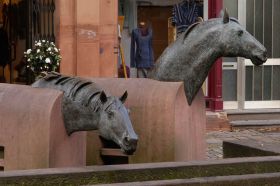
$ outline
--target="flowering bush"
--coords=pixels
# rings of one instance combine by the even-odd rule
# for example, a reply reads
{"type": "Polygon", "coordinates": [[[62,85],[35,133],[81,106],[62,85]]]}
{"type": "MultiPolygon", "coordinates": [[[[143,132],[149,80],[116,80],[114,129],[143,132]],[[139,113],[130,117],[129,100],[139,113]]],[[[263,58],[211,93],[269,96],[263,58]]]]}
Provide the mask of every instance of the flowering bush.
{"type": "Polygon", "coordinates": [[[31,69],[31,72],[32,70],[36,76],[37,73],[37,75],[44,71],[50,72],[51,71],[56,71],[60,64],[61,59],[60,50],[61,49],[56,48],[55,43],[44,40],[38,40],[40,41],[35,41],[35,45],[33,49],[28,49],[25,53],[24,51],[24,55],[27,59],[27,68],[31,69]]]}

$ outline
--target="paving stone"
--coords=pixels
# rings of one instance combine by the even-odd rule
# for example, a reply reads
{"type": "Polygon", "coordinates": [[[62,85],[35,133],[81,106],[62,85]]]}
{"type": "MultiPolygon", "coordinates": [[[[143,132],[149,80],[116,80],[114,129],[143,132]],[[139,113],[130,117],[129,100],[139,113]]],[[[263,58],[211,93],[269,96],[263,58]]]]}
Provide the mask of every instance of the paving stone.
{"type": "Polygon", "coordinates": [[[211,138],[212,139],[207,139],[207,143],[209,144],[222,143],[222,140],[221,139],[217,139],[211,138]]]}
{"type": "Polygon", "coordinates": [[[260,145],[264,143],[271,145],[275,144],[280,142],[280,132],[262,133],[258,131],[251,129],[247,129],[249,130],[236,130],[232,132],[224,131],[219,131],[211,132],[207,133],[207,142],[208,146],[207,151],[207,158],[210,159],[221,159],[223,158],[223,154],[222,141],[225,140],[244,140],[249,139],[256,140],[260,145]]]}
{"type": "Polygon", "coordinates": [[[248,137],[240,136],[236,136],[235,139],[244,140],[244,139],[248,139],[248,137]]]}

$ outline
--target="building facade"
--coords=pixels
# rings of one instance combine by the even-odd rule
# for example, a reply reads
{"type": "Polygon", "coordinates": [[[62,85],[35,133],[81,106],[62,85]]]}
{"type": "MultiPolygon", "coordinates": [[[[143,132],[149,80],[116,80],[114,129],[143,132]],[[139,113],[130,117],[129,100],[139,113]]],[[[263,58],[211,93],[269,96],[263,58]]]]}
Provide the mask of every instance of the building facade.
{"type": "Polygon", "coordinates": [[[118,23],[118,1],[116,0],[69,0],[56,0],[56,15],[57,43],[61,49],[61,53],[63,57],[60,69],[60,72],[65,74],[92,77],[117,77],[118,35],[117,25],[118,23]]]}
{"type": "Polygon", "coordinates": [[[280,12],[280,2],[276,0],[224,0],[224,7],[227,7],[232,16],[238,18],[239,22],[259,41],[267,48],[269,60],[262,66],[253,66],[250,60],[239,58],[225,58],[223,61],[223,91],[224,109],[249,109],[272,108],[280,108],[280,88],[279,84],[280,76],[279,72],[280,68],[280,25],[278,19],[280,12]]]}
{"type": "MultiPolygon", "coordinates": [[[[269,59],[263,66],[258,67],[253,65],[250,60],[242,58],[224,58],[217,61],[210,73],[206,82],[206,103],[208,108],[213,111],[233,109],[243,110],[244,109],[269,109],[280,108],[280,86],[278,85],[279,75],[279,59],[280,52],[279,48],[280,43],[279,38],[280,28],[277,18],[279,13],[280,3],[276,0],[204,0],[204,19],[219,17],[221,10],[227,8],[231,17],[237,18],[241,24],[267,48],[269,59]]],[[[171,6],[180,1],[175,2],[165,1],[135,1],[132,10],[134,10],[133,19],[137,21],[139,18],[139,10],[146,6],[151,7],[151,6],[158,7],[164,6],[165,7],[171,6]]],[[[163,43],[156,35],[155,37],[155,43],[163,43]]],[[[159,20],[159,16],[153,19],[159,20]]],[[[134,27],[138,24],[133,24],[134,27]]],[[[162,32],[162,27],[160,27],[162,32]]]]}
{"type": "MultiPolygon", "coordinates": [[[[13,3],[28,2],[25,11],[29,18],[25,25],[27,29],[26,35],[31,37],[16,39],[16,47],[11,46],[12,51],[16,49],[16,57],[9,69],[5,68],[5,76],[15,79],[18,74],[13,74],[13,69],[22,59],[24,51],[33,44],[34,40],[42,38],[55,40],[63,57],[60,69],[60,73],[89,77],[118,77],[119,58],[118,21],[118,16],[125,14],[124,28],[122,34],[121,45],[124,50],[125,63],[129,66],[130,40],[130,31],[136,27],[140,19],[148,19],[154,27],[154,40],[153,44],[156,56],[159,56],[167,45],[169,40],[168,19],[171,15],[173,5],[182,0],[170,0],[166,1],[158,0],[149,0],[145,1],[131,0],[36,0],[29,1],[25,0],[5,0],[0,3],[13,3]]],[[[218,17],[222,8],[227,8],[231,16],[238,18],[239,22],[268,49],[269,60],[264,65],[259,67],[253,66],[249,59],[237,58],[224,58],[217,61],[210,73],[205,85],[206,104],[209,109],[215,111],[226,109],[280,108],[280,87],[278,83],[280,76],[280,25],[277,18],[280,13],[280,2],[276,0],[203,0],[204,19],[218,17]]]]}

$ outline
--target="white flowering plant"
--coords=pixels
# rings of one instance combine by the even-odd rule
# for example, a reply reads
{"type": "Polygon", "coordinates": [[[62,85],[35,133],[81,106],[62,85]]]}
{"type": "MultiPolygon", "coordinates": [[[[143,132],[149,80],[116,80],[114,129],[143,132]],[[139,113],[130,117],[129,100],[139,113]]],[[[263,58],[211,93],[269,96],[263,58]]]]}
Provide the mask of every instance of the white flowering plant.
{"type": "Polygon", "coordinates": [[[40,41],[35,41],[35,44],[33,49],[29,49],[25,52],[24,53],[25,58],[27,59],[27,68],[31,70],[35,75],[39,75],[42,72],[47,72],[56,71],[58,68],[60,64],[62,58],[60,54],[60,49],[57,48],[54,43],[46,40],[38,40],[40,41]]]}

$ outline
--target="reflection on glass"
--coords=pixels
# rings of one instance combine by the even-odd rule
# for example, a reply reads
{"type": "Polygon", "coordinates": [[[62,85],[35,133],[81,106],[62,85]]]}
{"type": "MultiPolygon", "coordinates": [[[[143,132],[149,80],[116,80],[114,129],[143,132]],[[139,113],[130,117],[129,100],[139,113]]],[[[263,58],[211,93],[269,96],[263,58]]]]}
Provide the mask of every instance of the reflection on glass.
{"type": "Polygon", "coordinates": [[[280,66],[273,66],[273,100],[280,100],[280,80],[279,82],[280,78],[280,66]]]}
{"type": "Polygon", "coordinates": [[[272,66],[264,66],[263,69],[264,67],[263,83],[263,100],[270,100],[272,99],[271,94],[271,82],[272,84],[271,80],[272,66]]]}
{"type": "Polygon", "coordinates": [[[237,99],[237,70],[235,69],[231,70],[223,70],[223,83],[222,85],[223,89],[222,94],[224,102],[225,101],[236,101],[237,99]]]}
{"type": "Polygon", "coordinates": [[[252,85],[253,80],[252,82],[253,72],[253,66],[247,66],[246,68],[246,72],[245,87],[245,100],[247,101],[251,101],[253,100],[252,91],[253,88],[252,85]]]}
{"type": "Polygon", "coordinates": [[[262,66],[254,66],[254,77],[253,75],[254,81],[254,85],[253,100],[262,100],[262,66]]]}

